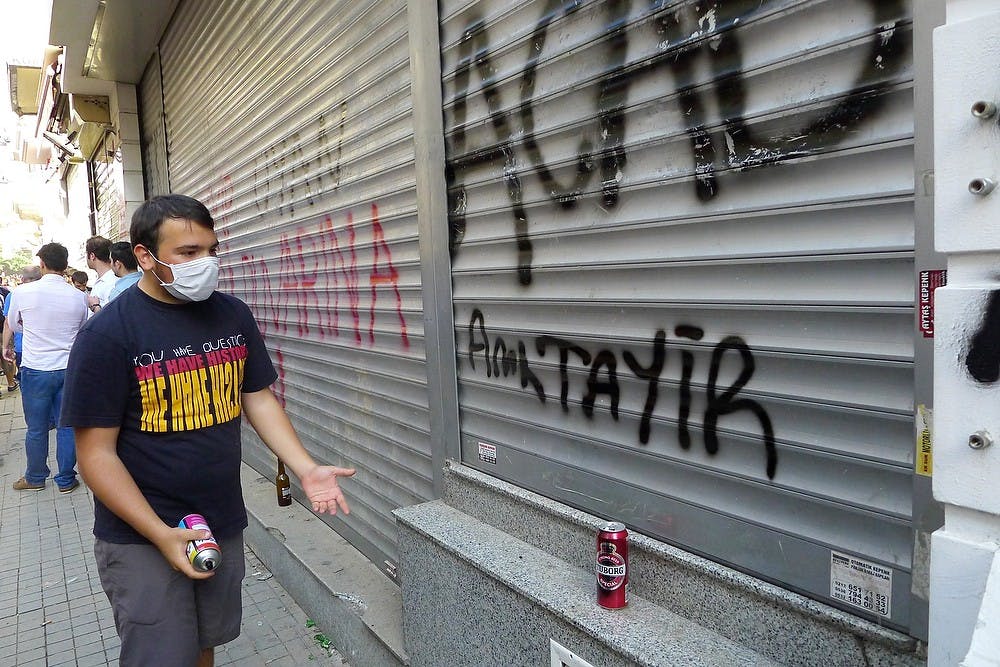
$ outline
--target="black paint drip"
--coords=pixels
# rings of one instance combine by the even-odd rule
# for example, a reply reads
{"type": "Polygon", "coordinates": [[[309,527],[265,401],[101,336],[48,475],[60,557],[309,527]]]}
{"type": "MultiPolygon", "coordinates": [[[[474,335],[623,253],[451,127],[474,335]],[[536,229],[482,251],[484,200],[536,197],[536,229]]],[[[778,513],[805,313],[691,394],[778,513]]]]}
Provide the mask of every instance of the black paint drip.
{"type": "Polygon", "coordinates": [[[991,291],[988,305],[978,332],[971,339],[968,353],[966,359],[966,367],[973,378],[981,384],[995,383],[1000,377],[1000,290],[991,291]]]}

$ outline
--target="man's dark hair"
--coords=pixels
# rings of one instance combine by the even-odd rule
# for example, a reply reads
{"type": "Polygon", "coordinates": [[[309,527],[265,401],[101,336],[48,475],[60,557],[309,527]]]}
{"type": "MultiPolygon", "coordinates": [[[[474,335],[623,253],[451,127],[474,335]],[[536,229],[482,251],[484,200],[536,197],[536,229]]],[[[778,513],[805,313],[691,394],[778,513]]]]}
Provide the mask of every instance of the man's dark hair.
{"type": "Polygon", "coordinates": [[[214,221],[208,209],[199,201],[189,196],[177,194],[169,194],[152,198],[141,205],[132,215],[130,233],[132,246],[142,245],[156,254],[158,250],[159,230],[163,222],[168,219],[188,220],[210,230],[214,230],[214,221]]]}
{"type": "Polygon", "coordinates": [[[106,238],[99,236],[94,236],[87,240],[85,248],[87,256],[94,254],[98,260],[106,263],[110,262],[110,251],[112,243],[106,238]]]}
{"type": "Polygon", "coordinates": [[[49,270],[60,272],[65,271],[68,265],[68,251],[65,246],[54,242],[43,245],[36,254],[44,263],[49,270]]]}
{"type": "Polygon", "coordinates": [[[89,276],[86,272],[81,270],[78,270],[72,273],[71,280],[76,283],[86,286],[89,280],[89,276]]]}
{"type": "Polygon", "coordinates": [[[118,261],[122,263],[130,273],[137,270],[138,266],[137,261],[134,255],[131,243],[126,241],[120,241],[112,244],[110,255],[112,261],[118,261]]]}

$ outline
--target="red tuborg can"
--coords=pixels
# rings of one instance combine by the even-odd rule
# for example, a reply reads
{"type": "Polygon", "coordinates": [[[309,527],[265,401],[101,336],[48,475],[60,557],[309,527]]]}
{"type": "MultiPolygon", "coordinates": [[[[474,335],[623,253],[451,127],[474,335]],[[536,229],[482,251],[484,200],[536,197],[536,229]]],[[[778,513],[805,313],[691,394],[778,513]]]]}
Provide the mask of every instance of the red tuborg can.
{"type": "Polygon", "coordinates": [[[628,570],[628,557],[627,532],[624,524],[619,522],[608,522],[603,525],[598,533],[597,540],[596,572],[597,582],[597,601],[600,606],[611,609],[618,609],[627,606],[628,570]]]}

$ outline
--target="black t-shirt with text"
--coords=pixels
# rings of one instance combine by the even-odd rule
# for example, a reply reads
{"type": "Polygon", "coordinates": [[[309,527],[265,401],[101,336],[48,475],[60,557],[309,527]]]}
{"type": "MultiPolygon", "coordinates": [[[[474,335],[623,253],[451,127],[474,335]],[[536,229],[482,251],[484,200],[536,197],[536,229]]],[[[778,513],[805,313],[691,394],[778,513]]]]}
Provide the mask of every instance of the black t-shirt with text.
{"type": "MultiPolygon", "coordinates": [[[[185,514],[201,513],[218,538],[236,535],[248,525],[240,482],[241,443],[240,434],[241,394],[265,389],[277,376],[249,307],[234,297],[216,292],[203,302],[168,304],[155,300],[137,288],[124,292],[83,325],[70,352],[59,425],[75,427],[119,427],[117,454],[156,513],[167,525],[176,525],[185,514]]],[[[95,498],[95,537],[112,543],[144,543],[148,541],[95,498]]]]}

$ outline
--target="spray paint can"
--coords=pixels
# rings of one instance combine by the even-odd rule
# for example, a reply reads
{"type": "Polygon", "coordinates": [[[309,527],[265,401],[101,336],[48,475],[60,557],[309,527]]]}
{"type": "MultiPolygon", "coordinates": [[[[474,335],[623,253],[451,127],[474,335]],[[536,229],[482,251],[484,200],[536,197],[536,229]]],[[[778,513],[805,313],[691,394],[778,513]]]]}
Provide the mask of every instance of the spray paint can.
{"type": "Polygon", "coordinates": [[[221,549],[213,537],[204,517],[199,514],[188,514],[180,520],[178,527],[187,529],[208,531],[208,537],[203,539],[197,539],[189,541],[186,551],[189,560],[195,569],[204,572],[211,571],[217,568],[221,562],[221,549]]]}
{"type": "Polygon", "coordinates": [[[628,570],[628,559],[627,530],[622,522],[609,522],[604,524],[598,532],[597,541],[596,569],[597,587],[597,601],[600,606],[611,609],[618,609],[627,606],[628,570]]]}

